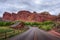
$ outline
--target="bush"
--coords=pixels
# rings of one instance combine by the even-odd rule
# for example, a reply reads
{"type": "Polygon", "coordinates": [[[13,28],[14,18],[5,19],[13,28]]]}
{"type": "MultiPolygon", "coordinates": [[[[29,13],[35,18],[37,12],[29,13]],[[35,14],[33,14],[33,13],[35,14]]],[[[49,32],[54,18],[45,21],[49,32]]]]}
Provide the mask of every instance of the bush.
{"type": "Polygon", "coordinates": [[[0,26],[9,26],[13,24],[14,24],[14,22],[10,22],[0,21],[0,26]]]}
{"type": "Polygon", "coordinates": [[[53,27],[54,26],[48,25],[40,25],[39,28],[47,31],[51,30],[53,27]]]}
{"type": "Polygon", "coordinates": [[[47,31],[52,29],[54,25],[54,22],[50,21],[46,21],[44,22],[24,22],[25,24],[26,25],[39,27],[39,28],[47,31]]]}
{"type": "Polygon", "coordinates": [[[54,23],[51,21],[46,21],[42,23],[45,25],[49,25],[54,23]]]}

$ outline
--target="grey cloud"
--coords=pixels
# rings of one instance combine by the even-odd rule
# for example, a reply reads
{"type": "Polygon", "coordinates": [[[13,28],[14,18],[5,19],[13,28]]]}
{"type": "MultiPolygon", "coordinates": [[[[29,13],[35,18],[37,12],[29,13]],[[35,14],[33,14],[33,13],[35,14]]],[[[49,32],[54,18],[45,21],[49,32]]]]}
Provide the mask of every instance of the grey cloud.
{"type": "MultiPolygon", "coordinates": [[[[40,4],[36,4],[35,1],[31,0],[0,0],[0,13],[2,16],[3,12],[7,11],[14,12],[16,12],[22,10],[37,11],[38,12],[43,11],[47,11],[52,12],[50,13],[55,15],[59,13],[60,11],[59,12],[60,8],[60,0],[41,0],[40,4]]],[[[38,1],[39,0],[37,0],[37,1],[38,1]]]]}

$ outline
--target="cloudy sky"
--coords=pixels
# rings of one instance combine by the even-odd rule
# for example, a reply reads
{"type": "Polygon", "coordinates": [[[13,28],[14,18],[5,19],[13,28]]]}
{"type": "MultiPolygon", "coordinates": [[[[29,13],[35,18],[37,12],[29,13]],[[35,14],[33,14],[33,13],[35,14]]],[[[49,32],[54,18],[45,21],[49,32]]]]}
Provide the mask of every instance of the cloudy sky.
{"type": "Polygon", "coordinates": [[[60,0],[0,0],[0,16],[2,16],[5,11],[10,12],[16,12],[22,10],[23,10],[36,11],[36,12],[47,11],[54,15],[56,15],[60,13],[60,0]]]}

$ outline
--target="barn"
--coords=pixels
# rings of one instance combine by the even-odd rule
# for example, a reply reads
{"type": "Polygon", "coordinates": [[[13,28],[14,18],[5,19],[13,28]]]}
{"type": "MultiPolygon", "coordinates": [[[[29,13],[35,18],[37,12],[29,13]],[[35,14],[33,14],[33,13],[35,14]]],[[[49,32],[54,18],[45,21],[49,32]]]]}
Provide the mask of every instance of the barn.
{"type": "Polygon", "coordinates": [[[11,28],[16,29],[20,29],[24,28],[24,23],[22,22],[16,22],[15,24],[11,25],[11,28]]]}

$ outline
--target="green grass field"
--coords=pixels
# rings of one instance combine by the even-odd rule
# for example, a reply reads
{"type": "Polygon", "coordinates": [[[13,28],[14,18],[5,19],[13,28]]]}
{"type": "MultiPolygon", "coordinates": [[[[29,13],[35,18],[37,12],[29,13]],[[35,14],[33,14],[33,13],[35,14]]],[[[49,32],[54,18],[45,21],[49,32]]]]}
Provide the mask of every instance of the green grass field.
{"type": "Polygon", "coordinates": [[[0,40],[4,40],[14,36],[19,34],[25,31],[26,30],[21,29],[23,30],[18,30],[10,28],[8,27],[10,26],[5,26],[7,27],[4,26],[2,27],[0,27],[0,40]]]}

